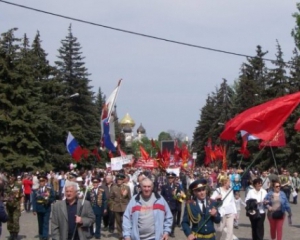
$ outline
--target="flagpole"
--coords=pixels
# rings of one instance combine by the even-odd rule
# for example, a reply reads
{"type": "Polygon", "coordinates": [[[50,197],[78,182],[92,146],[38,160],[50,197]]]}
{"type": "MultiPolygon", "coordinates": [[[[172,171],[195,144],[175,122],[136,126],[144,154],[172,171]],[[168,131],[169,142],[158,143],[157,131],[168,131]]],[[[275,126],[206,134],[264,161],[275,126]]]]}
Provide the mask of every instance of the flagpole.
{"type": "MultiPolygon", "coordinates": [[[[259,152],[257,155],[247,168],[242,175],[241,178],[243,178],[243,177],[248,171],[252,166],[261,154],[264,149],[267,146],[265,145],[259,152]]],[[[205,220],[203,224],[198,228],[196,232],[199,232],[206,224],[210,218],[211,216],[209,215],[205,220]]],[[[222,202],[226,199],[233,190],[233,188],[231,188],[225,196],[223,200],[222,198],[222,202]]]]}
{"type": "Polygon", "coordinates": [[[243,158],[243,154],[242,153],[241,159],[239,164],[238,169],[240,168],[243,158]]]}
{"type": "Polygon", "coordinates": [[[121,85],[122,79],[120,79],[117,86],[117,90],[116,95],[113,101],[112,107],[109,109],[111,109],[109,113],[108,111],[108,121],[107,121],[108,123],[111,117],[113,107],[115,104],[118,94],[119,90],[119,86],[121,85]]]}
{"type": "Polygon", "coordinates": [[[275,157],[272,147],[270,144],[269,142],[269,144],[271,151],[272,155],[275,165],[277,172],[278,174],[278,169],[275,157]]]}

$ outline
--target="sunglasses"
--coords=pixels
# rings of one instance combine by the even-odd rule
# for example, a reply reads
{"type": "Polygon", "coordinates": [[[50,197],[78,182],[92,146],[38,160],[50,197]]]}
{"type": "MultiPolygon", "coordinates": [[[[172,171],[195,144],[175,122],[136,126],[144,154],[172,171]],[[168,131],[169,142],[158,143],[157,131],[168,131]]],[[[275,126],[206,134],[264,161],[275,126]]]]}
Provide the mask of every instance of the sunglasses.
{"type": "Polygon", "coordinates": [[[273,186],[276,188],[280,188],[280,185],[276,185],[278,186],[273,186]]]}
{"type": "Polygon", "coordinates": [[[200,188],[195,190],[197,191],[195,192],[199,192],[206,191],[206,188],[200,188]]]}

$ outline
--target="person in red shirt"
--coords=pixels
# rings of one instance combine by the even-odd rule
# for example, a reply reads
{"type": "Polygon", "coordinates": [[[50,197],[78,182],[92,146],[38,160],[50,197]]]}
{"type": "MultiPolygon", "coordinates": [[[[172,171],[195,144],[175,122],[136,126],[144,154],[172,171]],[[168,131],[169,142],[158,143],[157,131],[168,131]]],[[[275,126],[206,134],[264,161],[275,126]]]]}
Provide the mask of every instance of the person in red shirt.
{"type": "Polygon", "coordinates": [[[29,174],[25,173],[24,175],[24,179],[22,180],[23,188],[24,196],[25,194],[24,203],[25,211],[28,212],[30,212],[31,207],[31,203],[30,196],[31,196],[33,181],[32,183],[31,176],[29,174]]]}

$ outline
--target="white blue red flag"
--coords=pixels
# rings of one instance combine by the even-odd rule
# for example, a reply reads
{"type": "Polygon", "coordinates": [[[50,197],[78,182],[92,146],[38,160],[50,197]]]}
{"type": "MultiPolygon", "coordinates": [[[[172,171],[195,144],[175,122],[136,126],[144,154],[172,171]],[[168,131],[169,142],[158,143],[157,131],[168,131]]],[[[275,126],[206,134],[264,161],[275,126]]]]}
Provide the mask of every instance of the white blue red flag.
{"type": "Polygon", "coordinates": [[[81,159],[83,152],[82,148],[81,148],[76,140],[73,135],[69,132],[68,131],[68,135],[66,143],[67,149],[67,150],[74,160],[79,161],[81,159]]]}
{"type": "Polygon", "coordinates": [[[117,151],[116,150],[115,142],[114,117],[112,113],[113,113],[113,109],[117,98],[118,93],[122,79],[120,79],[117,86],[111,94],[107,99],[105,104],[103,107],[101,117],[102,138],[102,143],[103,147],[113,152],[117,151]]]}

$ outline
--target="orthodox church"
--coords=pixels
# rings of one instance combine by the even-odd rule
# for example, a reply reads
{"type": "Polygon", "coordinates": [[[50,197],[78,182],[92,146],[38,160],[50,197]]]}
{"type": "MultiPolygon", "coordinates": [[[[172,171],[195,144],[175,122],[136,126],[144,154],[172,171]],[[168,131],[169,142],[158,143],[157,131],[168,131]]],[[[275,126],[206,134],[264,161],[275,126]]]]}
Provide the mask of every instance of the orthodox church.
{"type": "Polygon", "coordinates": [[[128,113],[120,120],[119,124],[125,136],[125,142],[127,146],[131,146],[131,143],[134,141],[139,141],[144,137],[146,136],[146,131],[142,124],[138,127],[136,131],[136,135],[135,135],[133,130],[135,126],[135,122],[128,113]]]}

